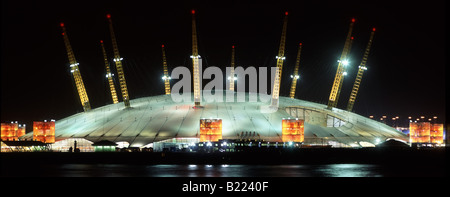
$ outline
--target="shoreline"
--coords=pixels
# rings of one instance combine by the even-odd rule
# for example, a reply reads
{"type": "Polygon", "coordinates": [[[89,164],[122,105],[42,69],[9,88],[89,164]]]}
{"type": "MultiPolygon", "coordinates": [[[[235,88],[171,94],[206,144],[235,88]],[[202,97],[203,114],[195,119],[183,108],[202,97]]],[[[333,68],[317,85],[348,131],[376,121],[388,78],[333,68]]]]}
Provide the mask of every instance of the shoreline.
{"type": "Polygon", "coordinates": [[[77,153],[61,152],[39,152],[1,153],[0,155],[2,168],[41,164],[141,164],[146,165],[169,164],[244,164],[259,165],[302,164],[332,164],[345,163],[368,164],[399,165],[409,164],[410,165],[444,165],[446,154],[446,148],[429,149],[400,149],[378,148],[363,148],[359,149],[339,148],[330,148],[316,149],[290,149],[268,151],[257,149],[255,151],[212,153],[190,152],[81,152],[77,153]]]}

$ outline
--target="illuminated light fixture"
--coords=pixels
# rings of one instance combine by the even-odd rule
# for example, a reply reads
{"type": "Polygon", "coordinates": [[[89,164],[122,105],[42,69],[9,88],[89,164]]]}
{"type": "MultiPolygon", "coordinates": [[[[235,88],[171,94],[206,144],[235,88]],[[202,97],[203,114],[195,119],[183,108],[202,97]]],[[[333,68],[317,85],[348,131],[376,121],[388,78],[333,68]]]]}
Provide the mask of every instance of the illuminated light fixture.
{"type": "Polygon", "coordinates": [[[286,60],[285,59],[284,55],[283,57],[276,56],[276,59],[286,60]]]}
{"type": "Polygon", "coordinates": [[[171,80],[171,77],[169,76],[163,76],[162,79],[164,80],[169,79],[167,80],[171,80]]]}
{"type": "Polygon", "coordinates": [[[298,79],[300,78],[299,75],[294,75],[296,76],[292,75],[291,74],[291,78],[298,79]]]}
{"type": "Polygon", "coordinates": [[[108,78],[114,76],[114,74],[108,73],[107,75],[106,73],[106,78],[108,78]]]}
{"type": "Polygon", "coordinates": [[[380,143],[380,139],[378,138],[376,138],[375,142],[376,144],[380,143]]]}
{"type": "Polygon", "coordinates": [[[70,67],[78,66],[79,64],[80,63],[76,63],[74,64],[70,64],[70,67]]]}
{"type": "Polygon", "coordinates": [[[115,58],[113,59],[114,61],[115,62],[123,60],[122,56],[121,58],[115,58]]]}
{"type": "Polygon", "coordinates": [[[343,59],[342,64],[345,66],[349,65],[349,61],[348,60],[344,60],[343,59]]]}
{"type": "Polygon", "coordinates": [[[359,66],[360,69],[367,70],[367,67],[363,66],[359,66]]]}
{"type": "Polygon", "coordinates": [[[337,60],[337,62],[341,63],[345,66],[349,65],[349,61],[348,60],[344,60],[340,61],[342,60],[337,60]]]}
{"type": "MultiPolygon", "coordinates": [[[[233,77],[235,81],[237,81],[237,77],[233,77]]],[[[228,80],[232,79],[230,78],[232,77],[228,77],[228,80]]]]}
{"type": "Polygon", "coordinates": [[[201,56],[199,55],[195,56],[191,55],[190,58],[201,58],[201,56]]]}
{"type": "Polygon", "coordinates": [[[347,74],[346,70],[344,73],[343,71],[343,76],[346,76],[347,74]]]}

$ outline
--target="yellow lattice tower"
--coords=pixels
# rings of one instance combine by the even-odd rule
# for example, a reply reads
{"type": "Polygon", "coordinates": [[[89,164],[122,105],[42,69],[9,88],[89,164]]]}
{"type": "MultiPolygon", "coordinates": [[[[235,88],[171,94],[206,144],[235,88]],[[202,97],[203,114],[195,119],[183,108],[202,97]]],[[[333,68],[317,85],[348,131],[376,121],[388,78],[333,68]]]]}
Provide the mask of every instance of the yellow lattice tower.
{"type": "Polygon", "coordinates": [[[171,93],[170,82],[171,77],[170,76],[168,71],[168,67],[166,58],[164,45],[162,45],[162,50],[163,62],[164,76],[161,78],[164,80],[165,86],[165,94],[167,95],[171,93]]]}
{"type": "Polygon", "coordinates": [[[347,107],[348,112],[349,111],[352,111],[356,98],[360,85],[364,71],[367,70],[366,64],[369,54],[371,46],[373,41],[375,30],[375,28],[373,28],[364,54],[363,57],[362,61],[359,67],[358,71],[352,90],[347,107]]]}
{"type": "MultiPolygon", "coordinates": [[[[344,64],[344,69],[342,75],[342,77],[340,81],[338,91],[336,96],[335,105],[332,107],[336,107],[337,104],[339,100],[341,91],[342,90],[343,82],[345,78],[346,75],[347,77],[347,73],[345,69],[346,66],[344,64]]],[[[350,53],[351,47],[353,43],[354,38],[352,35],[351,39],[350,44],[347,50],[347,54],[350,53]]],[[[349,62],[346,64],[350,64],[349,62]]]]}
{"type": "Polygon", "coordinates": [[[281,80],[283,63],[285,59],[285,48],[286,34],[287,24],[288,12],[285,12],[285,16],[283,24],[282,32],[280,42],[278,54],[278,56],[276,56],[277,62],[277,68],[275,76],[274,84],[272,94],[272,100],[271,105],[278,108],[279,100],[280,86],[281,80]]]}
{"type": "Polygon", "coordinates": [[[295,98],[295,93],[297,84],[297,80],[300,78],[299,75],[298,71],[299,71],[300,58],[302,47],[302,43],[300,43],[299,46],[298,50],[297,57],[296,61],[293,75],[291,75],[292,81],[290,92],[290,98],[295,98]]]}
{"type": "Polygon", "coordinates": [[[88,96],[84,85],[78,65],[79,65],[76,60],[71,46],[66,31],[64,23],[59,23],[62,28],[63,33],[62,33],[67,52],[70,65],[71,69],[71,74],[72,72],[75,82],[76,86],[80,99],[82,106],[85,112],[90,110],[91,108],[88,96]]]}
{"type": "Polygon", "coordinates": [[[119,80],[120,87],[122,95],[122,97],[125,107],[130,107],[129,95],[125,78],[124,71],[121,61],[124,59],[120,56],[116,39],[113,28],[113,26],[110,14],[107,14],[107,18],[109,22],[109,26],[111,35],[113,48],[114,54],[114,59],[113,59],[115,63],[118,76],[119,80]]]}
{"type": "Polygon", "coordinates": [[[233,44],[232,48],[231,63],[230,71],[229,82],[230,80],[229,85],[230,85],[229,90],[234,91],[235,82],[236,78],[234,73],[235,65],[235,47],[233,44]]]}
{"type": "Polygon", "coordinates": [[[118,103],[118,99],[116,91],[114,84],[113,78],[114,74],[111,73],[110,65],[107,56],[106,51],[104,47],[103,40],[100,41],[103,54],[105,64],[106,72],[106,77],[108,80],[110,88],[112,99],[114,104],[118,103]]]}
{"type": "Polygon", "coordinates": [[[195,10],[191,10],[192,16],[192,53],[191,57],[193,61],[193,74],[194,94],[194,98],[195,106],[200,106],[201,98],[201,90],[200,73],[199,60],[201,60],[201,58],[199,54],[198,55],[197,35],[195,17],[195,10]]]}
{"type": "Polygon", "coordinates": [[[344,75],[344,67],[348,65],[347,55],[351,46],[351,40],[353,27],[355,20],[356,19],[352,19],[350,25],[348,33],[344,47],[339,61],[337,70],[333,84],[328,103],[328,109],[332,109],[332,108],[337,106],[337,97],[339,93],[338,93],[341,86],[344,75]]]}

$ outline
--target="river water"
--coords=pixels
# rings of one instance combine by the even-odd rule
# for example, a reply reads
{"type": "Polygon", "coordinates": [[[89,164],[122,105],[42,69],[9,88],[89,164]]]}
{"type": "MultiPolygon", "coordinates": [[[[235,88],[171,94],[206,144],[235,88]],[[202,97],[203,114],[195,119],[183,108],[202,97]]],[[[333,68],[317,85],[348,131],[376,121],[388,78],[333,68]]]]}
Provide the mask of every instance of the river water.
{"type": "Polygon", "coordinates": [[[421,168],[410,169],[400,166],[385,166],[374,164],[336,164],[314,165],[183,165],[141,165],[119,164],[63,164],[61,165],[55,165],[35,166],[34,169],[29,169],[26,174],[7,173],[2,175],[11,176],[29,176],[68,177],[399,177],[430,176],[435,177],[444,176],[444,172],[434,169],[427,168],[419,169],[421,168]]]}

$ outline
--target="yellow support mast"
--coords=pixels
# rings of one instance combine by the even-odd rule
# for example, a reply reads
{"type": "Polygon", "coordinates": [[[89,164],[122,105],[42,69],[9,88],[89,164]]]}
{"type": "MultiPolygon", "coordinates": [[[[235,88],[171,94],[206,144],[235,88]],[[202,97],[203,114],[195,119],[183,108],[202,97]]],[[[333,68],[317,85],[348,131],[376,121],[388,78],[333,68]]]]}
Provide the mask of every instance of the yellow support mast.
{"type": "Polygon", "coordinates": [[[342,84],[342,82],[344,75],[344,67],[348,65],[347,55],[351,46],[351,41],[353,26],[355,22],[355,21],[354,17],[351,21],[348,33],[344,47],[344,48],[341,55],[338,65],[337,71],[335,77],[330,95],[327,108],[330,109],[337,106],[337,97],[339,93],[339,90],[342,84]]]}
{"type": "MultiPolygon", "coordinates": [[[[334,106],[335,108],[337,104],[340,97],[341,89],[342,91],[343,82],[345,78],[346,75],[347,77],[347,71],[346,73],[345,66],[344,68],[341,80],[340,81],[339,87],[336,97],[335,103],[336,105],[334,106]]],[[[348,51],[346,52],[350,53],[351,47],[353,43],[354,37],[351,37],[350,46],[349,44],[348,51]]],[[[350,64],[349,62],[346,64],[350,64]]]]}
{"type": "Polygon", "coordinates": [[[191,57],[193,61],[193,75],[194,93],[194,97],[195,107],[199,107],[200,106],[201,98],[201,89],[200,74],[199,61],[201,61],[201,58],[199,54],[198,55],[197,35],[195,17],[195,10],[191,10],[192,16],[192,53],[191,57]]]}
{"type": "Polygon", "coordinates": [[[229,89],[230,91],[234,91],[234,85],[235,87],[234,83],[235,84],[234,82],[236,79],[234,72],[235,66],[235,47],[233,44],[232,49],[231,62],[230,75],[229,79],[230,83],[229,85],[230,85],[229,89]]]}
{"type": "Polygon", "coordinates": [[[80,99],[83,109],[86,112],[90,110],[91,108],[88,96],[84,85],[78,65],[79,65],[76,60],[71,46],[66,31],[64,23],[59,23],[62,28],[63,33],[62,33],[67,52],[70,65],[71,69],[71,74],[72,72],[75,82],[76,86],[80,99]]]}
{"type": "Polygon", "coordinates": [[[302,47],[302,43],[300,43],[299,46],[298,50],[297,57],[296,61],[293,75],[291,75],[292,80],[293,80],[291,85],[290,94],[290,98],[294,99],[295,97],[296,88],[297,84],[297,80],[300,78],[298,72],[299,70],[300,58],[302,47]]]}
{"type": "Polygon", "coordinates": [[[373,41],[374,35],[376,29],[374,28],[373,28],[364,54],[363,57],[362,61],[359,67],[358,71],[352,90],[347,107],[347,111],[352,111],[360,85],[364,71],[367,70],[366,65],[367,60],[369,55],[370,49],[373,41]]]}
{"type": "Polygon", "coordinates": [[[122,97],[125,107],[130,107],[130,104],[128,91],[125,78],[123,67],[121,61],[124,59],[120,56],[116,39],[113,28],[113,26],[110,14],[107,14],[107,18],[109,22],[109,26],[111,35],[113,48],[114,54],[114,59],[113,59],[115,63],[118,76],[119,80],[120,88],[121,89],[122,97]]]}
{"type": "Polygon", "coordinates": [[[108,80],[110,88],[112,99],[114,104],[118,103],[118,99],[116,91],[114,84],[113,79],[114,74],[111,73],[110,65],[107,56],[106,51],[104,47],[103,40],[100,41],[103,54],[105,64],[106,72],[106,77],[108,80]]]}
{"type": "Polygon", "coordinates": [[[164,80],[165,86],[165,94],[167,95],[171,94],[170,81],[171,78],[168,71],[168,67],[166,58],[164,45],[162,45],[162,50],[163,62],[164,76],[161,78],[164,80]]]}
{"type": "Polygon", "coordinates": [[[279,101],[279,96],[281,80],[283,63],[285,59],[285,48],[286,34],[287,24],[288,12],[285,12],[285,16],[283,24],[282,32],[280,42],[278,54],[278,56],[276,56],[277,62],[277,68],[275,76],[274,84],[272,94],[272,100],[271,105],[274,107],[278,107],[279,101]]]}

